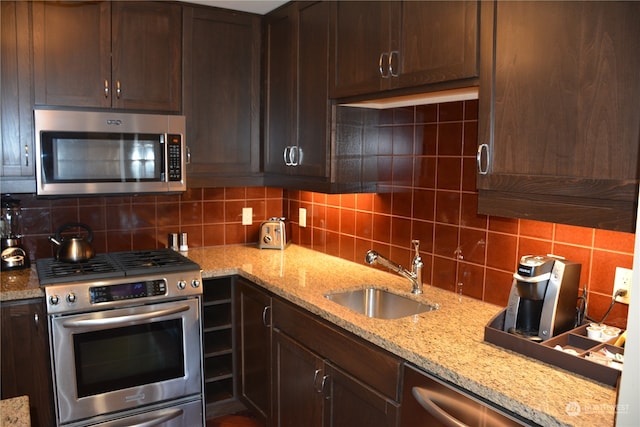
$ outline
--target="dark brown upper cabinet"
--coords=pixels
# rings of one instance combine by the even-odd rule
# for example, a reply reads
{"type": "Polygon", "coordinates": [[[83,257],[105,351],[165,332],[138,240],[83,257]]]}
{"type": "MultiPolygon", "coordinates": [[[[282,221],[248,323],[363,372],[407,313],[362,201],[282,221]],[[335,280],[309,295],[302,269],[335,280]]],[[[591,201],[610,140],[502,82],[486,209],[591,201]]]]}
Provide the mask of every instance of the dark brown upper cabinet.
{"type": "Polygon", "coordinates": [[[0,86],[2,93],[0,97],[0,173],[3,193],[28,193],[36,191],[34,162],[33,111],[33,93],[32,89],[33,67],[31,52],[31,3],[20,1],[16,2],[2,1],[0,5],[0,57],[0,86]]]}
{"type": "Polygon", "coordinates": [[[339,1],[332,4],[331,35],[332,39],[330,93],[332,98],[339,98],[373,94],[392,89],[405,89],[447,83],[438,87],[442,89],[477,85],[479,41],[479,5],[477,1],[339,1]]]}
{"type": "Polygon", "coordinates": [[[640,47],[640,2],[519,2],[482,2],[482,60],[479,103],[480,112],[477,186],[479,191],[479,212],[483,214],[531,219],[630,232],[635,229],[639,171],[640,111],[637,104],[640,97],[640,47]]]}
{"type": "Polygon", "coordinates": [[[35,103],[41,105],[107,108],[177,112],[181,111],[182,9],[180,5],[160,2],[109,2],[46,2],[34,2],[33,10],[35,85],[35,103]]]}
{"type": "MultiPolygon", "coordinates": [[[[363,124],[350,122],[342,124],[347,114],[329,98],[328,89],[330,69],[328,56],[330,49],[329,24],[332,2],[293,2],[267,15],[265,30],[266,59],[265,68],[264,160],[265,185],[327,193],[371,191],[375,185],[375,170],[371,167],[375,159],[363,155],[367,148],[363,135],[363,124]]],[[[349,114],[359,119],[365,114],[349,114]]]]}
{"type": "Polygon", "coordinates": [[[262,185],[260,170],[260,87],[261,35],[260,16],[251,14],[208,7],[184,6],[184,113],[186,118],[190,163],[187,167],[189,187],[227,187],[262,185]]]}

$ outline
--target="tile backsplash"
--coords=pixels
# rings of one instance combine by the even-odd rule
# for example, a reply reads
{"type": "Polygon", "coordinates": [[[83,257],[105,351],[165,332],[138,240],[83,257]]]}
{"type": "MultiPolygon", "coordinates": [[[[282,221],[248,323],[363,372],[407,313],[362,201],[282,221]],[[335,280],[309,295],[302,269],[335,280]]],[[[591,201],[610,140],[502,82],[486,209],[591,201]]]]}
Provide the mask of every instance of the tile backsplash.
{"type": "MultiPolygon", "coordinates": [[[[32,259],[53,256],[53,246],[46,238],[67,222],[83,222],[94,230],[94,250],[101,252],[166,247],[168,232],[187,232],[190,247],[257,243],[260,222],[272,216],[284,215],[292,221],[292,242],[321,252],[363,264],[366,251],[371,248],[408,267],[411,261],[410,241],[415,238],[421,241],[420,251],[425,263],[424,277],[425,283],[505,307],[512,279],[519,257],[526,254],[557,254],[582,264],[581,283],[588,287],[590,317],[600,318],[609,308],[616,266],[632,268],[635,234],[524,220],[476,215],[477,195],[475,188],[477,133],[477,100],[379,111],[376,147],[376,171],[382,183],[381,193],[330,195],[265,187],[191,189],[181,195],[37,199],[32,195],[16,195],[21,201],[24,220],[24,244],[32,259]],[[253,208],[253,224],[245,227],[241,224],[243,206],[253,208]],[[307,208],[307,227],[299,227],[299,207],[307,208]]],[[[622,327],[626,325],[627,307],[616,303],[606,322],[622,327]]]]}

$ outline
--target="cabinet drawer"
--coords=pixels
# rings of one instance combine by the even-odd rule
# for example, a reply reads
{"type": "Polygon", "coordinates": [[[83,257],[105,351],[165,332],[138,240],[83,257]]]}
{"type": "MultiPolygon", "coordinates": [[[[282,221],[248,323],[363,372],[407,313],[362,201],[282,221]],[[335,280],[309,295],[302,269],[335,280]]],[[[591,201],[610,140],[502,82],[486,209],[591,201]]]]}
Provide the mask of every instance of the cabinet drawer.
{"type": "Polygon", "coordinates": [[[273,327],[278,329],[295,339],[322,357],[326,358],[357,378],[395,401],[399,401],[399,378],[402,360],[396,356],[372,345],[350,333],[332,325],[285,302],[274,299],[273,304],[273,327]]]}

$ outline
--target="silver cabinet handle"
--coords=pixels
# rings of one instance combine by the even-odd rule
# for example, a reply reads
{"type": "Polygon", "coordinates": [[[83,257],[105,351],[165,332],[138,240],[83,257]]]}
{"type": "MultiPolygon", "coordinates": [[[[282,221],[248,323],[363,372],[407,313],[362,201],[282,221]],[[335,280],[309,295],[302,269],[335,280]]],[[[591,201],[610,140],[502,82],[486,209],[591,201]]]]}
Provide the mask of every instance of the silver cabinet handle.
{"type": "Polygon", "coordinates": [[[130,424],[131,421],[118,420],[108,423],[108,427],[151,427],[164,425],[168,421],[184,415],[184,409],[170,409],[158,413],[152,413],[148,416],[144,414],[135,420],[134,419],[135,424],[130,424]]]}
{"type": "Polygon", "coordinates": [[[487,175],[489,170],[489,148],[488,144],[484,143],[484,144],[479,145],[477,153],[477,161],[478,173],[481,175],[487,175]],[[484,162],[484,168],[482,167],[484,162]],[[483,163],[483,159],[485,160],[483,163]]]}
{"type": "Polygon", "coordinates": [[[190,149],[187,145],[186,150],[186,164],[191,164],[191,154],[190,149]]]}
{"type": "Polygon", "coordinates": [[[34,316],[34,321],[36,328],[39,326],[39,317],[38,313],[35,313],[34,316]]]}
{"type": "Polygon", "coordinates": [[[384,78],[388,78],[390,77],[389,72],[389,62],[390,64],[389,57],[389,53],[385,52],[380,53],[379,62],[379,72],[381,77],[384,78]]]}
{"type": "Polygon", "coordinates": [[[290,155],[291,146],[284,147],[283,158],[286,166],[291,166],[291,163],[289,159],[290,155]]]}
{"type": "Polygon", "coordinates": [[[29,165],[29,147],[26,143],[24,146],[25,160],[25,166],[28,167],[29,165]]]}
{"type": "Polygon", "coordinates": [[[399,55],[400,55],[399,51],[390,51],[388,69],[390,76],[394,77],[398,77],[399,75],[399,55]]]}
{"type": "Polygon", "coordinates": [[[109,84],[108,80],[105,79],[104,82],[104,94],[105,98],[108,98],[109,94],[109,84]]]}
{"type": "Polygon", "coordinates": [[[302,153],[303,155],[302,149],[298,146],[292,146],[291,149],[290,161],[292,166],[299,166],[302,162],[302,153]]]}
{"type": "Polygon", "coordinates": [[[121,93],[121,83],[118,79],[116,82],[116,96],[119,100],[120,99],[121,93]]]}
{"type": "Polygon", "coordinates": [[[329,379],[329,375],[323,375],[320,389],[323,395],[326,400],[330,400],[331,399],[331,395],[325,388],[327,384],[327,380],[329,379]]]}
{"type": "Polygon", "coordinates": [[[318,387],[318,378],[322,371],[322,369],[316,369],[314,373],[313,385],[314,389],[317,393],[322,393],[322,389],[319,385],[318,387]]]}
{"type": "Polygon", "coordinates": [[[271,325],[270,317],[269,314],[271,307],[272,306],[266,306],[263,308],[262,317],[262,321],[264,326],[266,327],[270,327],[271,325]]]}

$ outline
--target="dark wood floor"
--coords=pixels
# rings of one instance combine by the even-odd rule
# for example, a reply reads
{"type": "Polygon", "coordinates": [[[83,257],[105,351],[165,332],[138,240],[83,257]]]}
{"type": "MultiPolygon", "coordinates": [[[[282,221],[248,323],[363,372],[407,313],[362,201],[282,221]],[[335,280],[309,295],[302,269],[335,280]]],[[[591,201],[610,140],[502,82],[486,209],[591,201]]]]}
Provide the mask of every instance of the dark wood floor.
{"type": "Polygon", "coordinates": [[[207,421],[206,427],[265,427],[260,421],[249,415],[239,414],[237,415],[228,415],[208,420],[207,421]]]}

